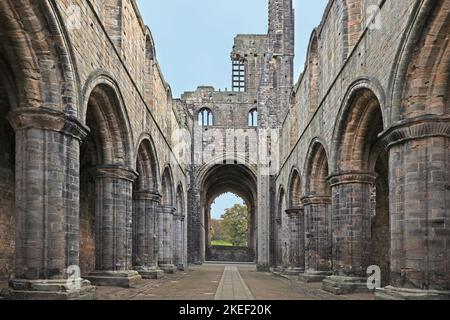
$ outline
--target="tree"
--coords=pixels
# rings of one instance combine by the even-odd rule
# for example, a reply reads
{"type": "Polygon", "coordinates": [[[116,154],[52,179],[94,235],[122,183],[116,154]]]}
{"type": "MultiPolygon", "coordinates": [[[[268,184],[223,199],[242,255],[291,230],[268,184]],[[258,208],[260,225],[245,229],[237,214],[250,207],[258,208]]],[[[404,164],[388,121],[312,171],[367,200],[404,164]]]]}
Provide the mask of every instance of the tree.
{"type": "Polygon", "coordinates": [[[232,208],[226,210],[224,214],[222,215],[224,232],[225,232],[228,241],[235,246],[248,246],[248,212],[247,207],[239,204],[235,204],[232,208]]]}
{"type": "Polygon", "coordinates": [[[226,240],[226,235],[223,228],[223,221],[221,220],[212,219],[211,224],[212,224],[211,228],[212,238],[213,241],[217,240],[220,241],[226,240]]]}

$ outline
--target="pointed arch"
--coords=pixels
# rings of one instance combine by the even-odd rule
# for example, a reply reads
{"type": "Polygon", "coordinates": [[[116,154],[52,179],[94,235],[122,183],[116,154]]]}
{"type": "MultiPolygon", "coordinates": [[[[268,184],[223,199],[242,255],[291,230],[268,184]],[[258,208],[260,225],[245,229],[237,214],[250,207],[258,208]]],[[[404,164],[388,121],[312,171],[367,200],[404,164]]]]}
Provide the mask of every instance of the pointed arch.
{"type": "Polygon", "coordinates": [[[301,183],[301,179],[299,170],[295,167],[293,168],[292,168],[289,180],[289,197],[288,201],[289,205],[289,208],[296,208],[301,206],[302,188],[301,183]]]}
{"type": "Polygon", "coordinates": [[[155,147],[153,141],[149,135],[144,134],[141,138],[137,148],[136,166],[136,170],[139,176],[136,182],[137,189],[141,191],[146,190],[144,191],[159,192],[159,168],[157,155],[155,147]]]}
{"type": "Polygon", "coordinates": [[[83,111],[83,120],[91,131],[91,139],[90,143],[96,147],[96,152],[94,160],[95,164],[119,165],[135,168],[135,163],[133,163],[134,156],[133,139],[131,127],[121,93],[117,84],[110,76],[103,74],[98,74],[94,73],[90,78],[85,87],[84,92],[85,101],[83,111]]]}
{"type": "Polygon", "coordinates": [[[450,44],[450,2],[441,0],[431,3],[424,1],[413,22],[409,33],[400,55],[399,64],[394,74],[392,122],[394,122],[426,115],[448,115],[450,111],[450,44]]]}
{"type": "Polygon", "coordinates": [[[167,165],[164,170],[162,176],[161,181],[162,199],[161,203],[165,206],[170,206],[174,207],[176,205],[175,201],[174,186],[172,170],[170,166],[171,165],[167,165]]]}
{"type": "Polygon", "coordinates": [[[305,186],[305,193],[309,196],[331,196],[331,192],[330,187],[327,181],[329,174],[329,165],[327,153],[326,149],[324,144],[320,138],[315,138],[311,143],[307,154],[304,171],[306,179],[305,186]]]}
{"type": "Polygon", "coordinates": [[[360,171],[368,171],[370,166],[370,152],[372,147],[378,140],[378,136],[384,129],[384,117],[383,112],[384,96],[379,86],[373,84],[369,81],[364,79],[356,82],[348,90],[334,127],[332,157],[332,174],[338,173],[360,171]]]}
{"type": "Polygon", "coordinates": [[[56,5],[54,1],[39,1],[19,0],[15,1],[0,1],[0,59],[5,61],[14,75],[11,85],[15,96],[12,108],[36,108],[43,107],[64,112],[73,116],[77,116],[79,98],[76,78],[75,62],[72,56],[68,39],[56,5]]]}

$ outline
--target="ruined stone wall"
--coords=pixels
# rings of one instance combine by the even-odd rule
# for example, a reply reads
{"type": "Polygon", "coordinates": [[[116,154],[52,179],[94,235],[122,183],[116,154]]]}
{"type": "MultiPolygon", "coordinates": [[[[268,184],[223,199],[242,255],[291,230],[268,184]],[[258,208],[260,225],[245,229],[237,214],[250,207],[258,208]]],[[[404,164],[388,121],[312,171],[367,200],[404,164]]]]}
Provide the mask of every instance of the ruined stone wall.
{"type": "MultiPolygon", "coordinates": [[[[309,73],[311,66],[307,64],[296,86],[295,96],[292,104],[283,126],[282,141],[286,141],[286,137],[290,136],[291,128],[296,126],[298,135],[294,147],[288,143],[280,143],[280,154],[282,155],[280,172],[278,182],[287,184],[292,166],[298,166],[304,168],[309,147],[313,139],[318,137],[325,142],[327,154],[331,154],[333,134],[338,120],[338,115],[348,91],[356,81],[366,81],[372,84],[380,94],[379,99],[383,102],[389,90],[389,77],[395,64],[396,55],[400,42],[399,34],[405,29],[411,10],[411,1],[395,1],[386,2],[381,9],[382,30],[367,30],[347,61],[342,58],[342,53],[340,35],[341,29],[339,13],[333,11],[337,1],[330,1],[329,7],[317,37],[319,58],[318,75],[319,98],[314,110],[310,112],[310,78],[309,73]],[[390,66],[391,69],[386,70],[386,66],[390,66]]],[[[386,117],[386,121],[388,126],[389,118],[386,117]]]]}

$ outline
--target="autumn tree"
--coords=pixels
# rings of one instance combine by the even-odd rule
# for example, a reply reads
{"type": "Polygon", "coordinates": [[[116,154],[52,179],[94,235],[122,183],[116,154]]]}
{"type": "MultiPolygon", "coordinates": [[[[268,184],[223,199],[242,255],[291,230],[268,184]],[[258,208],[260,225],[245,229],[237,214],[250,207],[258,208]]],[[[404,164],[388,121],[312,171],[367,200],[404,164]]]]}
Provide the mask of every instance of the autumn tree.
{"type": "Polygon", "coordinates": [[[222,216],[223,222],[223,227],[227,240],[235,246],[248,246],[248,212],[247,207],[239,204],[235,204],[232,208],[226,210],[222,216]]]}

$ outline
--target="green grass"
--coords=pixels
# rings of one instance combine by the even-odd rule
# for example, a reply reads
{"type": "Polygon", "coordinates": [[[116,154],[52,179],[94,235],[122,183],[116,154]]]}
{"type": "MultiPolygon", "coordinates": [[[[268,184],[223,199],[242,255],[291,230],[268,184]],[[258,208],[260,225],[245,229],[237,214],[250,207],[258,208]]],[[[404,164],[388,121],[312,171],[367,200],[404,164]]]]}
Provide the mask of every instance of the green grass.
{"type": "Polygon", "coordinates": [[[226,241],[220,240],[213,240],[211,243],[212,246],[233,246],[232,244],[226,241]]]}

